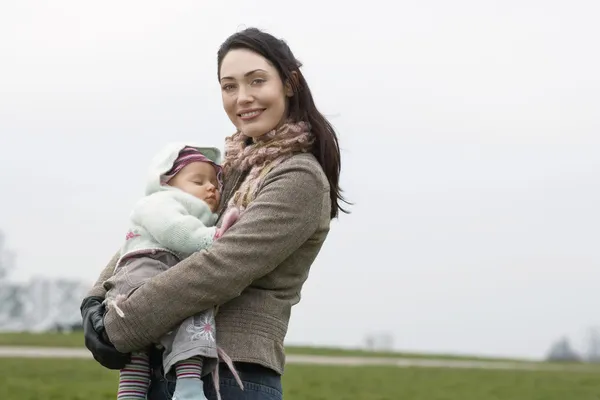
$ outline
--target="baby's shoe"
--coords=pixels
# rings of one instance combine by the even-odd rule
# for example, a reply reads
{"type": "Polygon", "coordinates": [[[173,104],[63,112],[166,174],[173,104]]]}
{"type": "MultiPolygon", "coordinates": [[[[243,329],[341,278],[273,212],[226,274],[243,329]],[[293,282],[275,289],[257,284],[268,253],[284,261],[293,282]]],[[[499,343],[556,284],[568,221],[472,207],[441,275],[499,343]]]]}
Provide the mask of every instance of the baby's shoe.
{"type": "Polygon", "coordinates": [[[176,386],[174,394],[171,400],[207,400],[207,399],[204,393],[203,385],[203,381],[199,379],[178,379],[176,382],[176,386]]]}

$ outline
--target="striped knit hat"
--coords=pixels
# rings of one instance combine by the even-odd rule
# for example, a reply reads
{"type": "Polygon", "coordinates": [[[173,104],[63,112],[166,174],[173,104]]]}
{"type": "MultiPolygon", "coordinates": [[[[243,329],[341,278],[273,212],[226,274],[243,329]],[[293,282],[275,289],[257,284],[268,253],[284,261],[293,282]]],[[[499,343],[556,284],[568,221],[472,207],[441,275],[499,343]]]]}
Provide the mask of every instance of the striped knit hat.
{"type": "Polygon", "coordinates": [[[161,180],[164,185],[177,174],[182,169],[187,165],[194,162],[206,162],[210,164],[215,168],[218,182],[219,184],[219,190],[221,190],[223,185],[222,178],[222,167],[215,163],[205,156],[197,149],[186,145],[180,152],[171,169],[163,175],[161,180]]]}

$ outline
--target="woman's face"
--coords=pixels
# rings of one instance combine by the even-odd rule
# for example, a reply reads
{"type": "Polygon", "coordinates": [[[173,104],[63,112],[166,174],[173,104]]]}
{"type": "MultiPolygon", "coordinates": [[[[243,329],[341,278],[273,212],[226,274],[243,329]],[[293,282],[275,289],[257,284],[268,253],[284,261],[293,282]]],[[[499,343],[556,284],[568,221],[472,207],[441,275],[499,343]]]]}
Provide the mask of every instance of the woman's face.
{"type": "Polygon", "coordinates": [[[220,83],[222,91],[223,107],[232,123],[248,137],[258,137],[278,127],[285,121],[287,113],[287,98],[293,94],[291,88],[284,86],[278,72],[265,58],[254,52],[244,49],[235,49],[229,51],[223,59],[220,69],[220,83]]]}

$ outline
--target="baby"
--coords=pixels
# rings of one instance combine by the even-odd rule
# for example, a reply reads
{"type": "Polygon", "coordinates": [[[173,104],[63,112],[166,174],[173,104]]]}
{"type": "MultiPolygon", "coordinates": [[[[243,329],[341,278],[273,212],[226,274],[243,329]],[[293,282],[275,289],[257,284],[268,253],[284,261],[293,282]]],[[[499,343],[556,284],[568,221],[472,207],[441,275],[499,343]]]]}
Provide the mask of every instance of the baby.
{"type": "MultiPolygon", "coordinates": [[[[221,228],[215,228],[222,184],[221,154],[218,149],[174,143],[165,147],[154,159],[151,165],[145,195],[135,206],[130,216],[130,223],[113,276],[104,283],[107,293],[105,302],[123,318],[127,317],[119,307],[119,303],[152,277],[165,271],[193,253],[207,248],[229,227],[237,220],[238,215],[235,210],[224,218],[221,228]]],[[[177,380],[173,400],[205,399],[201,377],[216,369],[219,357],[227,358],[216,345],[215,328],[215,309],[210,309],[187,319],[160,340],[160,346],[164,347],[163,360],[165,375],[174,367],[177,380]]],[[[118,400],[145,399],[150,381],[149,355],[145,352],[132,353],[131,363],[120,371],[118,400]]]]}

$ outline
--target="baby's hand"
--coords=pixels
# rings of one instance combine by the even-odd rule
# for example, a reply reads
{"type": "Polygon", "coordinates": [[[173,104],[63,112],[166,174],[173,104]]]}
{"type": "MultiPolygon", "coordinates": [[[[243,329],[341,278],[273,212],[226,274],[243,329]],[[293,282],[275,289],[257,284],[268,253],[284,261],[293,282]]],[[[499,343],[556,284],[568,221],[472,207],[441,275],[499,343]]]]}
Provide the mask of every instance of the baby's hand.
{"type": "Polygon", "coordinates": [[[220,228],[217,229],[215,235],[215,239],[220,238],[225,232],[227,230],[236,223],[239,218],[240,213],[238,208],[233,207],[226,211],[220,228]]]}

